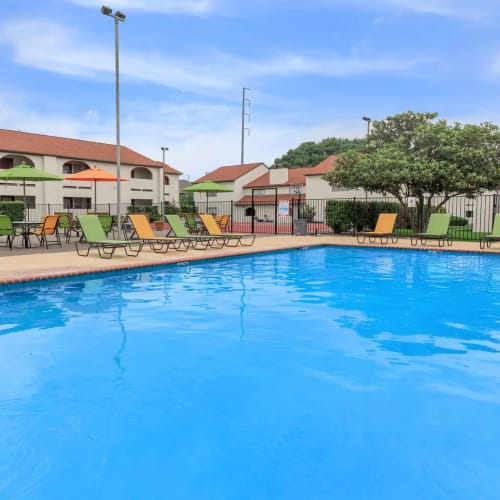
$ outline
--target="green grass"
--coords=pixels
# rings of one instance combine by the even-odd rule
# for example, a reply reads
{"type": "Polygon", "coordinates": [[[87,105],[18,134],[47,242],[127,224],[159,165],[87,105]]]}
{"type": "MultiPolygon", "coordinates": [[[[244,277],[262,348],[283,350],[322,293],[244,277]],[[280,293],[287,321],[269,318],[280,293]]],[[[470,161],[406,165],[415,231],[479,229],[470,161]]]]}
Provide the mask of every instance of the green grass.
{"type": "MultiPolygon", "coordinates": [[[[465,226],[450,226],[448,233],[450,239],[457,241],[479,241],[480,237],[487,233],[481,232],[473,232],[471,227],[465,226]]],[[[412,229],[404,228],[399,228],[395,230],[397,234],[402,237],[410,237],[413,233],[412,229]]]]}

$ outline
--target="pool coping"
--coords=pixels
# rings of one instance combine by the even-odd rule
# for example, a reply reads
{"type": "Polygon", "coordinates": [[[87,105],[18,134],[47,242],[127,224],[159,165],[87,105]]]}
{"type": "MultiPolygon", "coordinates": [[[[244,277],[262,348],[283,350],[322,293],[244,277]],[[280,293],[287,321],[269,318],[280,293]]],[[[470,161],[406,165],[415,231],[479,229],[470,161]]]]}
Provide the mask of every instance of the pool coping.
{"type": "Polygon", "coordinates": [[[326,246],[389,249],[441,252],[455,252],[481,254],[500,254],[500,246],[480,250],[478,242],[453,242],[452,246],[440,247],[436,244],[412,246],[409,239],[402,238],[395,244],[365,243],[359,244],[353,236],[320,235],[316,236],[267,235],[257,237],[253,246],[225,247],[221,249],[189,250],[180,254],[174,250],[161,254],[154,253],[145,247],[138,257],[129,257],[117,254],[110,260],[100,258],[97,254],[86,257],[79,257],[74,250],[68,247],[54,252],[41,248],[23,250],[19,249],[11,253],[8,248],[0,254],[0,286],[10,284],[103,273],[169,265],[220,259],[233,256],[256,254],[273,251],[326,246]]]}

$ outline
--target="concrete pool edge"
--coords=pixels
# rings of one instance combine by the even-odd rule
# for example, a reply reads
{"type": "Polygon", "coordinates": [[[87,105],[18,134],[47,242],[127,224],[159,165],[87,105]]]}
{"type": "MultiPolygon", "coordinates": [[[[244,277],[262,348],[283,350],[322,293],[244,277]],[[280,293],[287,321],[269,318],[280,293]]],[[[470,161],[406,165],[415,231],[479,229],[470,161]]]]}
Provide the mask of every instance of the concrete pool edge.
{"type": "Polygon", "coordinates": [[[500,254],[500,246],[481,250],[477,242],[454,242],[451,247],[439,247],[435,244],[411,246],[410,240],[401,239],[395,244],[382,245],[378,243],[370,243],[358,244],[353,236],[290,236],[258,236],[253,246],[245,247],[225,247],[221,249],[197,250],[190,250],[181,254],[172,250],[167,253],[157,254],[146,248],[138,257],[128,257],[117,252],[113,258],[109,260],[99,258],[95,253],[87,257],[79,257],[74,250],[69,248],[58,251],[39,249],[19,249],[11,253],[8,249],[2,249],[0,260],[0,285],[28,282],[83,275],[91,275],[99,273],[143,268],[218,259],[232,256],[256,254],[272,251],[321,246],[329,246],[395,249],[423,251],[462,252],[478,254],[500,254]]]}

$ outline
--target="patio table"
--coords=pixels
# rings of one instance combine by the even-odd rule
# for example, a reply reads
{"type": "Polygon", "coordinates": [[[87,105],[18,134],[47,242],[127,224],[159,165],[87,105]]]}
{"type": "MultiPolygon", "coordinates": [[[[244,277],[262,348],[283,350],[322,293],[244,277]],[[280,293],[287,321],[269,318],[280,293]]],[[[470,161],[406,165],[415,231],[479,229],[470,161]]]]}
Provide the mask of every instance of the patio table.
{"type": "Polygon", "coordinates": [[[30,229],[41,226],[41,221],[13,221],[12,223],[15,229],[20,229],[23,239],[24,247],[27,248],[31,247],[30,234],[31,234],[30,229]]]}

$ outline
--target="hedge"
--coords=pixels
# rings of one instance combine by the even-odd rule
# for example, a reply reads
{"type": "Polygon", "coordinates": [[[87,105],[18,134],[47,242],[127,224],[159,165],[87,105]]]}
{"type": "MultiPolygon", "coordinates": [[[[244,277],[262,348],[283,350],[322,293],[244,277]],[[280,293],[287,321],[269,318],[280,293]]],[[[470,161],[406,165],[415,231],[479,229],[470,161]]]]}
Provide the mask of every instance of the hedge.
{"type": "Polygon", "coordinates": [[[20,201],[2,201],[0,204],[0,214],[6,215],[13,221],[20,221],[24,220],[24,202],[20,201]]]}
{"type": "Polygon", "coordinates": [[[358,232],[364,229],[372,229],[375,227],[379,213],[399,213],[400,209],[400,204],[396,202],[376,201],[363,201],[363,202],[352,200],[328,200],[326,204],[325,213],[325,222],[337,233],[347,232],[354,226],[358,232]]]}

